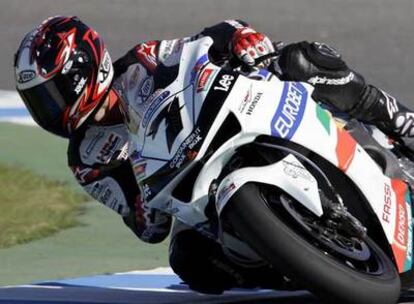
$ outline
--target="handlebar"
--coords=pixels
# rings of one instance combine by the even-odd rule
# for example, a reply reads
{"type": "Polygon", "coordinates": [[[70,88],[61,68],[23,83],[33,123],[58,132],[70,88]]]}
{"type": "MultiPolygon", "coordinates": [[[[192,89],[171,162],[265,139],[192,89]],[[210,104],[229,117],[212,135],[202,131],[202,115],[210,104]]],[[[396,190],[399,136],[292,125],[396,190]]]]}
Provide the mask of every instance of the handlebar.
{"type": "Polygon", "coordinates": [[[265,61],[266,60],[273,58],[274,58],[280,55],[281,54],[277,51],[270,53],[262,56],[255,59],[255,64],[254,64],[255,66],[265,61]]]}

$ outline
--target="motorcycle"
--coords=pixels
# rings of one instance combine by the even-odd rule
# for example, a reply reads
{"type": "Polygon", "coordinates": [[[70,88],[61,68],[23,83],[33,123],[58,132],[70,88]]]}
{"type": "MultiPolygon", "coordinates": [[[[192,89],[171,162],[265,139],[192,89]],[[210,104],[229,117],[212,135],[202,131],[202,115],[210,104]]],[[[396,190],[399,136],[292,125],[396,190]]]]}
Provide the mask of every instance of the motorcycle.
{"type": "Polygon", "coordinates": [[[217,241],[235,262],[246,265],[268,264],[283,272],[287,278],[299,283],[325,301],[341,303],[396,303],[401,289],[400,278],[410,280],[413,263],[413,245],[411,194],[409,184],[414,184],[409,161],[397,152],[402,150],[388,141],[386,136],[373,126],[364,125],[352,119],[340,119],[312,99],[313,87],[307,83],[282,81],[265,70],[258,70],[255,77],[247,77],[236,71],[218,66],[209,61],[208,52],[213,40],[207,37],[184,44],[179,51],[180,63],[175,80],[163,89],[157,90],[150,98],[149,105],[139,122],[133,117],[134,105],[129,103],[129,124],[132,146],[137,152],[131,160],[144,202],[150,207],[169,213],[182,223],[217,241]]]}

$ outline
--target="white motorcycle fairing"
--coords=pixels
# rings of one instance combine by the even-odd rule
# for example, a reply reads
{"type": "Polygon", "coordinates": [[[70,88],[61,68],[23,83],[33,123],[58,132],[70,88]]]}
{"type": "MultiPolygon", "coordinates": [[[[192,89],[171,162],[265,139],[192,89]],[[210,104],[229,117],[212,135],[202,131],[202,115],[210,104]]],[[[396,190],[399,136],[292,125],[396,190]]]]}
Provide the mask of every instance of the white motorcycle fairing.
{"type": "Polygon", "coordinates": [[[217,193],[217,198],[216,205],[219,215],[234,192],[248,182],[254,182],[272,185],[276,186],[282,189],[311,211],[318,216],[322,216],[323,212],[318,191],[318,184],[316,180],[298,160],[294,155],[290,154],[281,161],[267,166],[261,166],[259,170],[254,167],[243,168],[234,171],[224,178],[220,184],[217,193]]]}
{"type": "MultiPolygon", "coordinates": [[[[400,273],[412,268],[412,250],[411,205],[406,184],[400,180],[390,178],[384,175],[380,167],[350,135],[332,119],[330,113],[319,106],[311,97],[313,87],[305,83],[293,82],[283,82],[274,77],[267,81],[254,80],[234,72],[221,69],[208,60],[208,51],[213,41],[207,37],[183,45],[177,79],[164,89],[155,92],[139,126],[137,134],[131,134],[133,146],[139,152],[131,161],[146,205],[170,213],[184,223],[217,240],[219,236],[216,229],[210,225],[205,210],[209,200],[209,188],[239,147],[254,142],[257,137],[263,135],[281,138],[300,145],[318,154],[344,172],[360,190],[377,216],[393,252],[400,273]],[[236,131],[228,126],[235,124],[239,127],[236,131]]],[[[253,182],[269,184],[281,188],[316,215],[321,216],[323,211],[318,191],[318,183],[309,171],[305,169],[295,156],[289,155],[281,161],[264,167],[244,168],[234,171],[221,181],[216,196],[216,206],[219,214],[233,195],[244,183],[253,182]]],[[[133,105],[128,105],[130,115],[133,111],[133,105]]]]}

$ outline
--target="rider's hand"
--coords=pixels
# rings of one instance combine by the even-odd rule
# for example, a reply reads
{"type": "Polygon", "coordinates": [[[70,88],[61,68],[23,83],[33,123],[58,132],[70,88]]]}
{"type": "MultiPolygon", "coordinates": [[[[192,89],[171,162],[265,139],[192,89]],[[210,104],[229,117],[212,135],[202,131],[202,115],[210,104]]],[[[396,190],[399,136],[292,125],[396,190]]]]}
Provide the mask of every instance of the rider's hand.
{"type": "MultiPolygon", "coordinates": [[[[232,50],[235,56],[244,63],[250,66],[255,66],[255,59],[264,55],[271,53],[275,51],[270,39],[266,36],[252,29],[252,28],[247,27],[237,30],[233,37],[232,44],[232,50]]],[[[271,61],[270,59],[264,61],[257,66],[262,68],[270,65],[271,61]]]]}

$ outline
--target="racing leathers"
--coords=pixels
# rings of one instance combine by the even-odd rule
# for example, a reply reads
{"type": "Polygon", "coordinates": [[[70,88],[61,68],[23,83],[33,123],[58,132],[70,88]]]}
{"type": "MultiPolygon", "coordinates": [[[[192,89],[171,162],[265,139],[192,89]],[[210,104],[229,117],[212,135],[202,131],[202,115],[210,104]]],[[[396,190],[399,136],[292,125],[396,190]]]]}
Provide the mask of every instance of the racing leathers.
{"type": "MultiPolygon", "coordinates": [[[[261,67],[266,67],[273,72],[270,77],[278,77],[283,80],[308,82],[315,87],[313,98],[363,121],[374,123],[386,132],[394,136],[413,135],[413,114],[400,105],[395,98],[375,87],[367,84],[362,76],[349,68],[336,51],[327,44],[303,42],[286,45],[279,43],[273,47],[243,21],[229,20],[205,29],[200,34],[188,38],[140,43],[114,63],[115,77],[112,90],[109,96],[110,111],[101,121],[88,124],[71,138],[68,152],[69,165],[78,181],[91,196],[121,215],[126,225],[143,241],[153,243],[161,242],[169,235],[172,221],[169,215],[157,210],[149,209],[142,201],[135,178],[145,171],[145,166],[130,166],[139,156],[130,143],[128,135],[128,120],[141,119],[151,102],[154,92],[167,86],[174,80],[177,74],[181,48],[186,42],[205,36],[212,37],[213,43],[209,52],[209,59],[217,65],[224,65],[229,62],[243,62],[250,66],[254,65],[254,58],[275,51],[276,58],[272,63],[264,62],[261,67]],[[136,104],[134,117],[123,117],[125,111],[120,111],[120,104],[127,104],[132,102],[136,104]]],[[[260,285],[259,280],[252,279],[246,280],[246,273],[254,273],[229,260],[218,245],[192,230],[185,230],[174,235],[170,247],[170,262],[172,267],[192,288],[202,292],[219,293],[234,286],[245,286],[260,285]],[[213,274],[221,279],[209,280],[213,274]]],[[[258,278],[268,270],[271,276],[273,270],[256,269],[257,275],[250,275],[251,278],[258,278]]]]}

